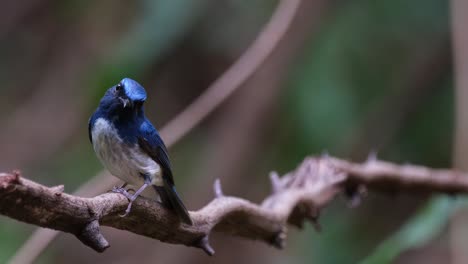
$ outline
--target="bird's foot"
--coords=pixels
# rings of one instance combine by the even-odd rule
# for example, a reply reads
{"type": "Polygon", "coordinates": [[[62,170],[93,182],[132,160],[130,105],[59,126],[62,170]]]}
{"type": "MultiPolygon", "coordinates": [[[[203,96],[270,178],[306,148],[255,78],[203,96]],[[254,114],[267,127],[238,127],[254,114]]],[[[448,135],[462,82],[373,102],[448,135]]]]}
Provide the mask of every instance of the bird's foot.
{"type": "Polygon", "coordinates": [[[124,214],[119,216],[123,217],[127,216],[130,212],[131,210],[132,204],[135,200],[143,191],[149,184],[151,183],[147,182],[137,190],[133,195],[131,194],[126,190],[122,187],[114,187],[112,191],[124,195],[129,201],[128,207],[127,208],[124,214]]]}
{"type": "Polygon", "coordinates": [[[124,188],[120,187],[114,187],[112,190],[112,192],[121,194],[125,196],[129,201],[129,203],[126,209],[124,214],[118,216],[124,217],[126,216],[130,213],[132,205],[132,204],[134,201],[138,196],[137,194],[132,194],[124,188]]]}
{"type": "Polygon", "coordinates": [[[124,188],[122,187],[115,187],[117,186],[113,187],[112,192],[117,193],[124,195],[127,199],[131,200],[133,196],[133,195],[124,188]]]}

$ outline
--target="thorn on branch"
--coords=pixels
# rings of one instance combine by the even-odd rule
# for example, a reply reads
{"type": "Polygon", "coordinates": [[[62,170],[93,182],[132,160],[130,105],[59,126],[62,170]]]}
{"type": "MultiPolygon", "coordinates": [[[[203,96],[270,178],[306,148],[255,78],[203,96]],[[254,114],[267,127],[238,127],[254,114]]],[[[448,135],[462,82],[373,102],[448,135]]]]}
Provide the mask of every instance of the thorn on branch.
{"type": "Polygon", "coordinates": [[[104,237],[100,231],[99,224],[98,220],[94,220],[89,223],[77,234],[76,235],[79,240],[86,245],[90,247],[98,252],[102,252],[110,246],[108,242],[104,237]]]}
{"type": "Polygon", "coordinates": [[[279,232],[274,236],[271,242],[271,244],[275,247],[279,249],[283,249],[284,248],[286,243],[285,243],[287,235],[286,233],[287,231],[287,227],[285,226],[283,226],[279,232]]]}
{"type": "Polygon", "coordinates": [[[14,177],[12,181],[13,184],[19,184],[20,182],[21,172],[20,170],[14,170],[12,173],[13,177],[14,177]]]}
{"type": "Polygon", "coordinates": [[[345,187],[345,194],[348,199],[348,205],[350,208],[354,208],[360,205],[361,202],[363,197],[367,195],[367,190],[365,186],[361,184],[359,185],[349,185],[345,187]]]}
{"type": "Polygon", "coordinates": [[[5,189],[9,189],[10,191],[14,191],[14,185],[16,185],[21,184],[19,179],[20,177],[20,172],[16,170],[11,173],[1,173],[0,176],[1,176],[0,180],[1,180],[0,184],[0,188],[5,189]]]}
{"type": "Polygon", "coordinates": [[[327,150],[323,150],[325,151],[322,151],[321,155],[320,155],[322,159],[328,159],[330,156],[328,151],[327,150]]]}
{"type": "Polygon", "coordinates": [[[51,187],[49,188],[53,191],[56,196],[61,196],[61,195],[64,191],[64,185],[58,185],[56,186],[51,187]]]}
{"type": "Polygon", "coordinates": [[[269,175],[272,187],[272,192],[274,193],[278,193],[282,188],[280,180],[279,175],[276,171],[271,171],[269,175]]]}
{"type": "Polygon", "coordinates": [[[209,243],[209,240],[208,235],[206,235],[202,237],[194,243],[194,246],[198,248],[201,248],[207,255],[212,256],[213,256],[215,252],[214,250],[209,243]]]}
{"type": "Polygon", "coordinates": [[[220,198],[224,196],[221,185],[220,179],[219,178],[215,180],[213,188],[214,188],[214,193],[216,198],[220,198]]]}
{"type": "Polygon", "coordinates": [[[370,163],[374,162],[378,160],[378,154],[376,150],[371,150],[367,158],[366,163],[370,163]]]}

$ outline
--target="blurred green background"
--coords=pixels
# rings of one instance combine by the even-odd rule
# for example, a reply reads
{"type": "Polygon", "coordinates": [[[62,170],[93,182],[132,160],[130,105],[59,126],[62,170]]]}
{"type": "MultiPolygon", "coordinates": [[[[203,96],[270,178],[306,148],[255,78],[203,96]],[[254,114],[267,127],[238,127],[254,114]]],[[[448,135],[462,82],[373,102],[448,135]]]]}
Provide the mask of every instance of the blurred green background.
{"type": "MultiPolygon", "coordinates": [[[[269,193],[268,172],[274,170],[284,173],[293,169],[308,155],[325,153],[360,162],[372,151],[377,151],[379,158],[400,163],[412,163],[435,167],[450,167],[453,129],[453,85],[448,2],[435,0],[391,1],[356,0],[304,0],[289,32],[258,72],[236,91],[232,97],[170,150],[177,185],[191,211],[198,209],[211,199],[211,183],[216,178],[221,178],[226,193],[259,201],[269,193]]],[[[65,1],[28,0],[6,2],[0,12],[0,121],[0,166],[1,172],[19,168],[26,177],[48,185],[65,184],[65,191],[71,192],[102,169],[88,141],[87,122],[106,89],[125,77],[137,79],[149,92],[146,111],[155,125],[160,128],[199,95],[238,58],[259,33],[276,8],[277,1],[215,0],[65,1]]],[[[453,198],[415,196],[399,193],[370,193],[359,208],[349,209],[345,199],[338,199],[324,211],[321,220],[323,231],[317,234],[310,225],[300,232],[291,229],[285,251],[279,251],[261,243],[219,235],[211,239],[217,254],[212,259],[195,249],[163,243],[109,228],[104,231],[112,246],[103,254],[96,253],[68,234],[61,234],[36,262],[41,263],[135,262],[144,263],[346,263],[442,263],[450,257],[447,222],[457,202],[453,198]]],[[[9,259],[35,228],[5,217],[0,217],[0,264],[9,259]]]]}

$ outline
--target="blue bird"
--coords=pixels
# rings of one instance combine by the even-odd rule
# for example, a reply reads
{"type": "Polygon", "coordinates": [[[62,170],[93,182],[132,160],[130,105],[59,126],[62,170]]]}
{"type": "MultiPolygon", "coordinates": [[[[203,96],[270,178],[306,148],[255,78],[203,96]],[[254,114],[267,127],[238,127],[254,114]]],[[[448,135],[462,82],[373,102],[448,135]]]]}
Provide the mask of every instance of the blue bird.
{"type": "Polygon", "coordinates": [[[113,191],[125,195],[130,201],[124,216],[130,212],[133,201],[141,194],[146,187],[152,186],[159,195],[162,203],[166,207],[173,210],[184,223],[192,225],[192,221],[184,205],[176,192],[170,163],[166,148],[158,132],[144,114],[143,105],[147,97],[145,89],[138,82],[125,77],[120,83],[108,89],[102,98],[98,107],[90,119],[88,128],[89,136],[95,152],[100,161],[112,174],[126,183],[121,187],[114,187],[113,191]],[[128,184],[136,186],[141,186],[133,195],[123,188],[128,184]]]}

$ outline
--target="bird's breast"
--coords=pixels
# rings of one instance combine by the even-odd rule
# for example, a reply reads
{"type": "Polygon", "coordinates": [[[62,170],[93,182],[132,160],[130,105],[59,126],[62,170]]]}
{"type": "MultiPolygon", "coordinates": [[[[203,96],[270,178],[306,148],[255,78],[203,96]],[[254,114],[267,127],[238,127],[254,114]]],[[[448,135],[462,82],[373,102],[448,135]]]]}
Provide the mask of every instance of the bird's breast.
{"type": "Polygon", "coordinates": [[[102,163],[112,174],[120,179],[133,185],[140,185],[144,183],[143,175],[147,175],[155,185],[162,185],[161,174],[161,170],[159,164],[152,159],[141,150],[137,144],[126,143],[119,135],[117,129],[109,122],[103,118],[99,118],[95,122],[92,129],[93,147],[96,154],[102,163]]]}

